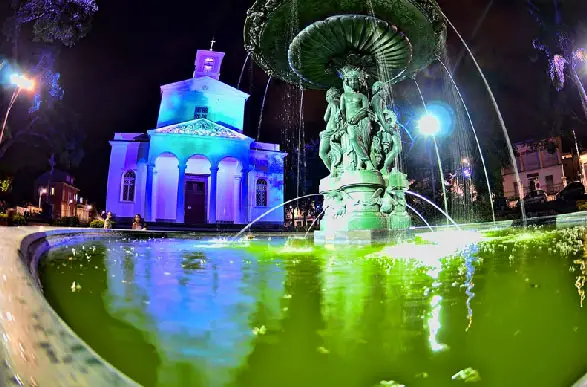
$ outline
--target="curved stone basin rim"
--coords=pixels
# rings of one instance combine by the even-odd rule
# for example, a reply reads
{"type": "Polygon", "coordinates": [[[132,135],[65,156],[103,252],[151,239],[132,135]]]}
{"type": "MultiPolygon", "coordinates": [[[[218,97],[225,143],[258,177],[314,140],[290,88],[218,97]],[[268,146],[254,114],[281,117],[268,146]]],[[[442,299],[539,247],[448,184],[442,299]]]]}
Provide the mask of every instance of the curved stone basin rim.
{"type": "Polygon", "coordinates": [[[82,236],[87,239],[104,236],[103,230],[59,229],[37,227],[11,228],[1,227],[0,234],[0,344],[0,386],[17,385],[77,386],[139,386],[136,383],[103,359],[72,331],[50,306],[42,294],[36,274],[36,268],[39,258],[48,250],[76,236],[82,236]]]}
{"type": "MultiPolygon", "coordinates": [[[[77,237],[93,239],[116,235],[128,235],[128,232],[106,232],[102,230],[35,227],[20,227],[16,228],[0,227],[0,386],[9,385],[32,385],[65,386],[139,386],[99,356],[75,334],[50,306],[42,294],[37,277],[33,276],[40,257],[49,249],[63,244],[77,237]]],[[[561,228],[587,225],[587,212],[555,216],[556,227],[561,228]]],[[[587,374],[575,383],[572,387],[587,387],[587,374]]],[[[500,228],[507,228],[512,224],[508,221],[501,224],[500,228]]],[[[149,233],[155,235],[163,235],[172,233],[149,233]]],[[[476,225],[485,228],[488,223],[476,225]]]]}

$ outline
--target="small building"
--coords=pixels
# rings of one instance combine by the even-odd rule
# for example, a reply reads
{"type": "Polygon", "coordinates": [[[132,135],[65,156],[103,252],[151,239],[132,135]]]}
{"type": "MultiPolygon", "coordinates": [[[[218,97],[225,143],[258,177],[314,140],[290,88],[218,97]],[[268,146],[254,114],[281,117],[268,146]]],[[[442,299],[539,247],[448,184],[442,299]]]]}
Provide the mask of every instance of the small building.
{"type": "MultiPolygon", "coordinates": [[[[284,201],[284,156],[279,145],[259,142],[243,134],[244,108],[249,95],[220,81],[220,69],[224,53],[211,50],[198,50],[193,78],[161,86],[161,100],[156,128],[143,133],[116,133],[112,141],[106,200],[107,210],[113,212],[118,219],[129,219],[140,213],[148,222],[175,223],[197,225],[223,223],[246,224],[284,201]]],[[[278,209],[263,217],[260,222],[284,225],[284,209],[278,209]]]]}
{"type": "MultiPolygon", "coordinates": [[[[545,191],[551,200],[566,184],[566,178],[564,173],[562,155],[561,151],[562,145],[560,137],[554,137],[539,141],[531,141],[515,144],[516,162],[520,178],[523,188],[524,195],[539,189],[545,191]]],[[[519,199],[518,186],[513,167],[502,168],[502,176],[504,196],[511,200],[519,199]]]]}
{"type": "Polygon", "coordinates": [[[575,152],[570,152],[562,155],[565,174],[568,183],[576,181],[580,181],[587,186],[587,152],[583,152],[579,155],[575,152]]]}
{"type": "Polygon", "coordinates": [[[287,206],[285,210],[285,220],[284,225],[287,230],[296,231],[307,231],[311,228],[313,230],[319,229],[320,223],[319,219],[322,214],[322,204],[317,202],[316,198],[307,198],[298,201],[298,205],[294,204],[287,206]]]}
{"type": "Polygon", "coordinates": [[[77,210],[79,199],[79,194],[80,190],[74,186],[74,178],[69,173],[56,169],[45,173],[35,180],[35,191],[38,202],[40,208],[48,208],[49,214],[51,218],[56,219],[66,217],[73,217],[77,216],[77,210]]]}

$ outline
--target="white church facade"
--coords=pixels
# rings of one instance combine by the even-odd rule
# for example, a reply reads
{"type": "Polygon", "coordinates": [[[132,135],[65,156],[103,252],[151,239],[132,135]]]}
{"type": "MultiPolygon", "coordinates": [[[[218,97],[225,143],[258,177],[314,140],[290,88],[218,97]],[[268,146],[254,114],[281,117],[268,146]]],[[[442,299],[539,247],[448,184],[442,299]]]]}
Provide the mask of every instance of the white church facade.
{"type": "MultiPolygon", "coordinates": [[[[284,200],[284,153],[280,151],[280,145],[258,142],[243,134],[245,104],[249,95],[220,81],[220,70],[224,53],[211,50],[198,50],[193,78],[161,86],[162,97],[156,128],[143,133],[116,133],[112,141],[107,190],[106,208],[119,219],[129,219],[138,213],[149,222],[179,223],[197,225],[223,223],[246,224],[284,200]]],[[[283,209],[277,209],[261,219],[266,223],[283,224],[283,209]]]]}

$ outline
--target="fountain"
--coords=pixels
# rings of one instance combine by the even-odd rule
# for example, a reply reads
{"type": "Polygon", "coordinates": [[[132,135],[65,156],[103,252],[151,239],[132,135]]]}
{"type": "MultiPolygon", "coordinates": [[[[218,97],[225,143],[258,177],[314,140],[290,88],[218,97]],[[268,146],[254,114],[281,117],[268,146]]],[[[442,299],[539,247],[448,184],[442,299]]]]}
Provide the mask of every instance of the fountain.
{"type": "Polygon", "coordinates": [[[315,232],[315,244],[350,243],[366,244],[386,242],[391,238],[401,234],[412,225],[406,207],[405,192],[408,188],[407,176],[398,165],[398,158],[402,149],[400,131],[396,114],[388,107],[392,104],[391,88],[394,84],[414,76],[437,58],[446,40],[446,28],[442,14],[436,3],[430,0],[400,0],[392,7],[385,1],[364,2],[357,0],[341,2],[298,0],[257,0],[248,12],[244,31],[246,48],[252,59],[272,77],[307,88],[327,90],[326,95],[328,106],[325,116],[326,128],[320,135],[320,156],[331,173],[319,183],[326,209],[319,231],[315,232]]]}

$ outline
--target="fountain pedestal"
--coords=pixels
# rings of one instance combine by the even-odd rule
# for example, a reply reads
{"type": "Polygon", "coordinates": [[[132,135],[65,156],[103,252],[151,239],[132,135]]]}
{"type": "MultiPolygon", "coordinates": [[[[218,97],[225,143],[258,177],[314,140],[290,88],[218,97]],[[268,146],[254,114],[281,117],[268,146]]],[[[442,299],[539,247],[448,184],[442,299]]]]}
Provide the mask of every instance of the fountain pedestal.
{"type": "Polygon", "coordinates": [[[320,226],[320,230],[314,233],[314,242],[319,245],[330,244],[358,244],[365,245],[386,243],[404,234],[411,225],[411,220],[406,211],[405,198],[404,192],[408,184],[405,174],[395,169],[384,177],[377,171],[362,170],[346,171],[337,176],[329,176],[321,180],[320,191],[324,196],[324,205],[325,211],[320,226]]]}
{"type": "Polygon", "coordinates": [[[385,181],[379,171],[356,170],[354,171],[345,171],[339,176],[329,176],[321,180],[320,187],[320,192],[324,194],[324,204],[325,212],[321,222],[320,231],[315,231],[314,238],[316,244],[337,243],[355,243],[359,244],[384,243],[389,239],[389,216],[381,212],[381,198],[385,189],[385,181]]]}

